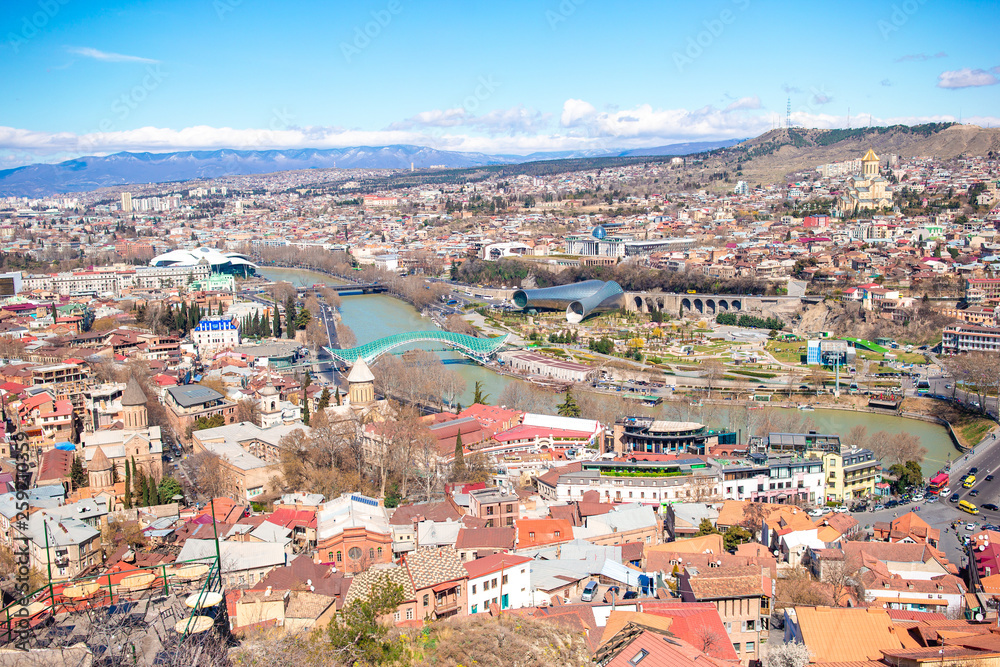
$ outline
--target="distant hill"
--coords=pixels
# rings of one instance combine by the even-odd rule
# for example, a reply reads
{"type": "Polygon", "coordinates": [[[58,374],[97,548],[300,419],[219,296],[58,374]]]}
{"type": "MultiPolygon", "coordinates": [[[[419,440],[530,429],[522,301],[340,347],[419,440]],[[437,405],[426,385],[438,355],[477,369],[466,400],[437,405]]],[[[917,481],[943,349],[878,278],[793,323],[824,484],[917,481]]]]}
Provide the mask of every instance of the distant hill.
{"type": "Polygon", "coordinates": [[[192,151],[165,153],[120,153],[99,157],[85,157],[54,164],[37,164],[0,171],[0,196],[45,196],[57,193],[87,191],[105,187],[144,183],[158,183],[307,169],[350,168],[375,169],[400,169],[438,167],[456,169],[494,165],[519,164],[538,161],[643,155],[681,155],[737,144],[738,138],[714,142],[699,142],[668,145],[650,149],[537,153],[524,156],[447,151],[412,145],[399,145],[334,149],[300,149],[253,151],[236,150],[192,151]]]}
{"type": "Polygon", "coordinates": [[[824,164],[858,158],[871,147],[882,159],[893,153],[903,158],[927,156],[942,159],[950,159],[965,155],[986,155],[1000,152],[1000,129],[950,123],[933,123],[913,126],[901,125],[829,130],[798,128],[776,129],[731,147],[708,151],[705,155],[705,170],[726,169],[732,175],[739,168],[744,174],[737,177],[750,182],[775,182],[794,172],[811,169],[824,164]]]}

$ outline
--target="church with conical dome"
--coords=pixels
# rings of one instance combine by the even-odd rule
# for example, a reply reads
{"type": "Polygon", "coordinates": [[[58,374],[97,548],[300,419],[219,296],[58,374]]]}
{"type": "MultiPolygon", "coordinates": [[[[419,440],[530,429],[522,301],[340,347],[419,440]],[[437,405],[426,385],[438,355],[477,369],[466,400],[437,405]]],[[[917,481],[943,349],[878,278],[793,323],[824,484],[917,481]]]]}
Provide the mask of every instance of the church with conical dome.
{"type": "Polygon", "coordinates": [[[112,468],[116,468],[118,479],[125,479],[125,461],[133,461],[150,476],[158,480],[163,477],[162,460],[162,443],[160,426],[149,426],[146,394],[136,377],[130,377],[121,396],[121,418],[112,428],[84,434],[81,443],[91,487],[110,487],[113,476],[112,468]]]}
{"type": "Polygon", "coordinates": [[[892,207],[892,193],[887,191],[888,181],[880,175],[879,170],[880,159],[870,148],[861,159],[862,170],[860,175],[854,175],[848,178],[843,191],[837,203],[837,208],[842,216],[850,216],[857,212],[892,207]]]}

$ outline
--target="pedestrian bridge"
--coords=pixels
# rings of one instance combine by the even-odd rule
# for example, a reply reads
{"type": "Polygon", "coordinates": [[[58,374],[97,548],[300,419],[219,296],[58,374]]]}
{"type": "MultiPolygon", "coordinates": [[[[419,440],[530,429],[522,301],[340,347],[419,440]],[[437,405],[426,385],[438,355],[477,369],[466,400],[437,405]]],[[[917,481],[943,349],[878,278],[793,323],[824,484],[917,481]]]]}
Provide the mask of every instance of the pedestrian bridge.
{"type": "Polygon", "coordinates": [[[360,357],[370,364],[382,355],[400,347],[429,342],[441,343],[478,362],[485,363],[503,348],[508,343],[509,335],[486,338],[478,338],[468,335],[443,331],[421,331],[396,334],[354,347],[345,349],[324,348],[332,357],[348,365],[353,365],[360,357]]]}

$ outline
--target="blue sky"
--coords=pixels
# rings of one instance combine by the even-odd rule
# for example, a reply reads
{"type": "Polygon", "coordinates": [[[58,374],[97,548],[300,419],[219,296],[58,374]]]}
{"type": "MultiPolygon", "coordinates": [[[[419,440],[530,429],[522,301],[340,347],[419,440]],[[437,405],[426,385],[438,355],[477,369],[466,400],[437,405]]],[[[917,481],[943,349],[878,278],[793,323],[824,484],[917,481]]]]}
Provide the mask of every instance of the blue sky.
{"type": "Polygon", "coordinates": [[[445,149],[504,153],[648,146],[758,135],[783,119],[790,97],[793,123],[811,127],[843,127],[852,124],[953,120],[1000,125],[1000,15],[996,2],[856,1],[787,4],[749,0],[614,3],[603,0],[469,2],[267,2],[263,0],[223,0],[122,2],[74,0],[5,0],[0,9],[0,80],[5,83],[0,106],[0,166],[127,150],[161,152],[186,149],[323,147],[409,143],[445,149]]]}

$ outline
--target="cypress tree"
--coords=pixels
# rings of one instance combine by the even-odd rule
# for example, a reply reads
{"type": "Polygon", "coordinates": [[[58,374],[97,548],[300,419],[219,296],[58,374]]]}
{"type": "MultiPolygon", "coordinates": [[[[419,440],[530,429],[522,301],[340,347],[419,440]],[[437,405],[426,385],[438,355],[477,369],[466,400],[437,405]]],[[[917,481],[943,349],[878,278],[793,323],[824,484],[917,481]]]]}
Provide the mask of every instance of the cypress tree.
{"type": "Polygon", "coordinates": [[[296,314],[295,301],[293,296],[289,296],[286,300],[285,307],[285,328],[287,338],[291,339],[295,337],[296,321],[296,314]]]}
{"type": "Polygon", "coordinates": [[[319,399],[317,409],[321,411],[329,407],[330,399],[330,392],[328,387],[324,387],[324,388],[319,399]]]}
{"type": "Polygon", "coordinates": [[[275,299],[273,307],[272,323],[271,326],[273,336],[277,338],[281,338],[281,322],[277,299],[275,299]]]}
{"type": "Polygon", "coordinates": [[[125,509],[131,509],[132,505],[132,491],[131,468],[129,461],[126,458],[125,467],[125,484],[124,505],[125,509]]]}
{"type": "Polygon", "coordinates": [[[465,467],[464,456],[464,450],[460,430],[456,437],[455,450],[454,455],[453,470],[455,474],[459,474],[464,471],[465,467]]]}

